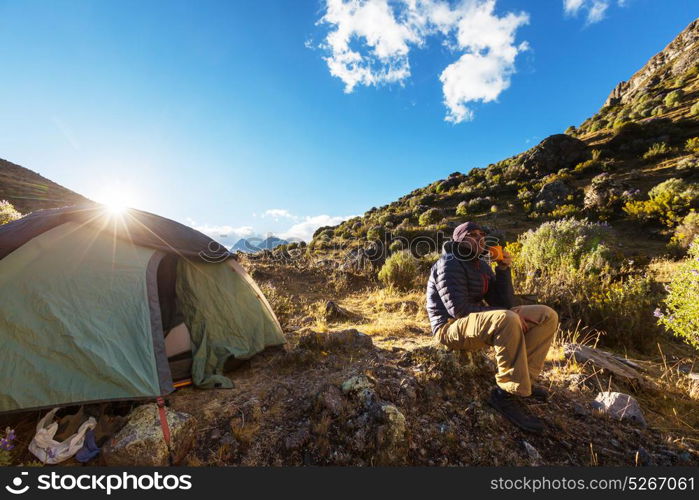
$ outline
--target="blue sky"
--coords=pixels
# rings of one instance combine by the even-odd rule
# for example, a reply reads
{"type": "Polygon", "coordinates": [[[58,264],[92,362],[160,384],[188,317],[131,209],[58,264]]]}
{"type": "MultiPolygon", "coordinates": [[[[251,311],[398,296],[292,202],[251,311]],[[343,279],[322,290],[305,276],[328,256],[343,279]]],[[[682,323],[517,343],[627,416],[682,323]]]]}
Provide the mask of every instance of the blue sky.
{"type": "Polygon", "coordinates": [[[93,199],[123,198],[130,205],[194,225],[232,244],[239,235],[270,232],[306,238],[314,228],[386,203],[451,173],[494,162],[522,151],[595,113],[616,83],[626,79],[699,15],[695,0],[515,0],[452,2],[433,0],[415,7],[375,0],[351,12],[338,1],[160,1],[0,0],[0,157],[26,167],[93,199]]]}

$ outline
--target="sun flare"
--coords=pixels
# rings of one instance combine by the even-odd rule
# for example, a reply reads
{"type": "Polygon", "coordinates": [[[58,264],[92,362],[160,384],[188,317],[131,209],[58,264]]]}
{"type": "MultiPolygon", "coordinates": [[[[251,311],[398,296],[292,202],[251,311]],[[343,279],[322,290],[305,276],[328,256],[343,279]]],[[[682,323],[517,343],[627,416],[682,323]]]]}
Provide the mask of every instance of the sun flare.
{"type": "Polygon", "coordinates": [[[112,190],[111,192],[105,193],[97,198],[99,202],[103,205],[109,214],[115,216],[125,214],[128,209],[133,203],[129,194],[122,190],[112,190]]]}

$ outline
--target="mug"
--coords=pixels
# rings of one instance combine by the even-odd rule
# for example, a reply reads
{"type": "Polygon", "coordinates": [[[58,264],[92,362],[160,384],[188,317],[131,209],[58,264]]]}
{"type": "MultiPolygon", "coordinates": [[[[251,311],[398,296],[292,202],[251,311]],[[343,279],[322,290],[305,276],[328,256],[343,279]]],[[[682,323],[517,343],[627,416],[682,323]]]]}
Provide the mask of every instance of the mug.
{"type": "Polygon", "coordinates": [[[504,258],[502,246],[496,245],[498,246],[492,246],[488,247],[488,251],[490,256],[492,260],[496,261],[500,261],[504,258]]]}

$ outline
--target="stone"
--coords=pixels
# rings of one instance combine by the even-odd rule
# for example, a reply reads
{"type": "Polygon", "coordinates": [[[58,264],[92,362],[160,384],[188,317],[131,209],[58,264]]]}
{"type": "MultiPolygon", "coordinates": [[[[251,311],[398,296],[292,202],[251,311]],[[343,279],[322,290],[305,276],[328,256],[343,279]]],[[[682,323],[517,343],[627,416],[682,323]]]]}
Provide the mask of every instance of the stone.
{"type": "Polygon", "coordinates": [[[531,466],[538,466],[542,464],[542,458],[540,454],[536,448],[532,445],[526,441],[522,441],[522,444],[530,460],[531,466]]]}
{"type": "Polygon", "coordinates": [[[118,467],[135,466],[143,466],[156,467],[177,464],[184,458],[195,442],[197,422],[191,415],[166,408],[166,414],[171,437],[170,446],[165,442],[160,422],[157,404],[146,404],[135,408],[129,415],[127,424],[103,447],[102,454],[106,465],[118,467]]]}
{"type": "Polygon", "coordinates": [[[590,186],[585,193],[584,202],[584,208],[589,210],[608,211],[618,208],[625,202],[633,199],[631,188],[628,184],[620,182],[614,179],[608,173],[604,173],[594,177],[591,182],[590,186]]]}
{"type": "Polygon", "coordinates": [[[650,466],[655,465],[651,455],[650,456],[649,452],[640,446],[635,455],[635,465],[650,466]]]}
{"type": "Polygon", "coordinates": [[[699,21],[695,20],[690,24],[669,44],[660,52],[653,57],[627,81],[620,82],[612,91],[605,102],[605,106],[627,103],[648,92],[649,88],[660,80],[673,78],[682,74],[694,65],[699,58],[699,21]]]}
{"type": "Polygon", "coordinates": [[[326,321],[330,322],[353,321],[357,321],[362,319],[360,315],[354,313],[340,306],[333,301],[327,301],[325,305],[324,316],[326,321]]]}
{"type": "Polygon", "coordinates": [[[366,389],[371,389],[373,385],[366,376],[362,375],[356,375],[344,381],[341,386],[343,393],[347,394],[360,391],[366,389]]]}
{"type": "Polygon", "coordinates": [[[377,444],[379,464],[384,465],[394,464],[400,462],[404,455],[407,449],[406,436],[406,420],[404,415],[393,404],[384,404],[379,407],[379,420],[381,424],[377,430],[376,444],[377,444]]]}
{"type": "Polygon", "coordinates": [[[552,210],[565,201],[570,191],[569,187],[561,180],[555,180],[544,185],[536,196],[535,200],[537,208],[541,210],[550,211],[552,210]]]}
{"type": "Polygon", "coordinates": [[[617,392],[606,391],[599,393],[592,404],[593,407],[619,420],[626,420],[634,422],[645,428],[647,425],[641,409],[636,399],[629,395],[617,392]]]}
{"type": "Polygon", "coordinates": [[[581,140],[562,134],[556,134],[546,138],[536,146],[518,156],[518,163],[523,170],[528,173],[530,177],[542,177],[547,174],[557,172],[563,168],[572,168],[578,163],[587,159],[589,154],[587,145],[581,140]]]}
{"type": "Polygon", "coordinates": [[[373,342],[370,336],[358,331],[355,329],[349,329],[326,333],[309,330],[300,337],[298,346],[303,349],[320,350],[343,349],[373,349],[373,342]]]}

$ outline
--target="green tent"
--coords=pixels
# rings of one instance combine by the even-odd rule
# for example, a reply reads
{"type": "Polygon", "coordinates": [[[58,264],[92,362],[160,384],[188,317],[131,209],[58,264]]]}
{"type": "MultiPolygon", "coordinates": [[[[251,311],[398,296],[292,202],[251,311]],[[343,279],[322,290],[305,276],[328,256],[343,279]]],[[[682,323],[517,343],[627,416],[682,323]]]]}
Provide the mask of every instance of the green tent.
{"type": "Polygon", "coordinates": [[[225,249],[201,233],[170,220],[133,209],[117,216],[96,205],[40,211],[0,227],[0,380],[0,412],[100,401],[157,397],[173,391],[173,381],[188,377],[199,387],[231,387],[231,381],[222,374],[232,361],[246,359],[268,347],[285,343],[282,330],[263,294],[237,261],[225,249]]]}

